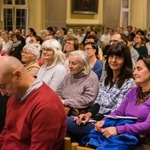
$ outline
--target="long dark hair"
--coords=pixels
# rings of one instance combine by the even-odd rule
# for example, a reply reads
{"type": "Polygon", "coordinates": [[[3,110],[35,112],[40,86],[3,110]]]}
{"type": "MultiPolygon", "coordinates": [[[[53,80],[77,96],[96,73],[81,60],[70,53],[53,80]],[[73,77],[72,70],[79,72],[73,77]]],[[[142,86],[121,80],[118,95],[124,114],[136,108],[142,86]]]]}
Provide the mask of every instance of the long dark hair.
{"type": "Polygon", "coordinates": [[[111,47],[110,45],[110,47],[107,54],[106,62],[105,66],[106,74],[105,83],[104,81],[105,86],[106,86],[112,83],[113,73],[113,72],[109,65],[108,60],[109,56],[113,55],[120,56],[124,58],[124,63],[122,67],[119,76],[118,74],[118,79],[116,85],[117,83],[118,88],[122,88],[121,87],[126,79],[128,79],[132,77],[133,68],[132,63],[131,54],[127,46],[128,45],[126,45],[122,42],[120,43],[113,44],[111,47]]]}

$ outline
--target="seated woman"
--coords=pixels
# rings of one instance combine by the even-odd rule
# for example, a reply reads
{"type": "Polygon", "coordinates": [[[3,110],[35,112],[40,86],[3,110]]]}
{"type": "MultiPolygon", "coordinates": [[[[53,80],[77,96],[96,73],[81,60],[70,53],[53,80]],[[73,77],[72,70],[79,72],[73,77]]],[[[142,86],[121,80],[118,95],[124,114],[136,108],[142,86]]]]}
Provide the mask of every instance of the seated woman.
{"type": "Polygon", "coordinates": [[[138,53],[140,56],[145,55],[149,54],[148,53],[148,50],[146,46],[146,44],[145,37],[141,34],[137,33],[134,38],[134,43],[135,43],[133,47],[138,53]]]}
{"type": "Polygon", "coordinates": [[[64,55],[60,49],[61,46],[59,42],[54,39],[50,39],[52,40],[47,40],[43,42],[42,47],[42,59],[44,60],[45,64],[41,66],[41,67],[37,75],[37,79],[39,79],[43,81],[50,87],[55,91],[56,91],[64,78],[66,74],[66,70],[64,66],[63,65],[64,60],[65,56],[64,55]]]}
{"type": "Polygon", "coordinates": [[[13,34],[12,36],[13,46],[9,54],[11,56],[13,56],[17,58],[21,61],[21,52],[23,48],[23,43],[22,45],[20,38],[21,40],[21,36],[18,34],[13,34]]]}
{"type": "Polygon", "coordinates": [[[98,47],[96,43],[91,42],[87,42],[84,46],[84,50],[88,55],[90,58],[90,65],[92,69],[92,70],[97,74],[99,81],[102,73],[103,65],[103,63],[97,58],[98,52],[98,47]]]}
{"type": "Polygon", "coordinates": [[[150,138],[149,139],[150,131],[150,55],[144,55],[139,57],[135,66],[133,74],[135,81],[136,85],[138,85],[138,86],[129,91],[125,98],[119,107],[109,115],[118,116],[128,116],[137,117],[137,121],[133,124],[126,124],[118,126],[113,126],[105,128],[102,128],[104,123],[105,123],[105,119],[97,122],[95,125],[95,130],[101,133],[107,138],[111,137],[112,136],[118,135],[126,133],[137,136],[141,136],[142,140],[140,139],[141,142],[137,145],[136,150],[146,150],[150,149],[150,138]],[[146,146],[146,140],[148,144],[146,146]]]}
{"type": "Polygon", "coordinates": [[[105,67],[106,73],[105,80],[103,81],[98,94],[97,98],[92,107],[86,114],[80,114],[78,118],[74,121],[73,122],[74,118],[72,117],[68,117],[67,120],[67,134],[72,137],[72,139],[76,141],[80,140],[83,136],[87,135],[93,127],[93,125],[92,124],[88,122],[90,118],[92,118],[96,120],[101,120],[104,116],[105,114],[109,114],[109,113],[117,108],[120,104],[127,93],[131,88],[135,87],[135,83],[132,77],[132,62],[130,52],[127,46],[123,43],[117,43],[109,47],[108,51],[107,56],[105,67]],[[83,122],[84,120],[84,125],[82,124],[83,122]]]}
{"type": "Polygon", "coordinates": [[[40,67],[37,62],[37,61],[39,57],[39,52],[37,48],[38,47],[36,47],[32,45],[25,45],[23,48],[22,52],[21,53],[22,58],[21,59],[24,64],[25,69],[33,76],[36,77],[37,74],[40,68],[40,67]]]}
{"type": "MultiPolygon", "coordinates": [[[[74,116],[75,115],[79,114],[82,112],[86,112],[88,108],[90,108],[96,98],[98,93],[99,87],[98,79],[96,75],[91,69],[89,62],[89,56],[84,52],[80,50],[76,50],[78,51],[74,51],[69,54],[69,65],[70,73],[67,74],[58,89],[57,92],[60,97],[62,101],[62,102],[66,108],[73,108],[70,110],[75,110],[74,116]]],[[[71,111],[69,114],[66,112],[67,115],[73,115],[71,111]]]]}

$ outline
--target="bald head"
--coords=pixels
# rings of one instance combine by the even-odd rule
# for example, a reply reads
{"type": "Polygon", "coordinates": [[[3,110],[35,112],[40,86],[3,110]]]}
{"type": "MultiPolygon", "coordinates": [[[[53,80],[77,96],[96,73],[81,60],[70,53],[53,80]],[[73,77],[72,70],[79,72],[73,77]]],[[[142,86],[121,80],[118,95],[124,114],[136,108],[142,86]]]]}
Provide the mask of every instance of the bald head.
{"type": "Polygon", "coordinates": [[[0,58],[0,74],[12,74],[14,70],[18,70],[23,71],[24,67],[20,61],[16,58],[11,56],[3,56],[1,57],[0,58]]]}
{"type": "Polygon", "coordinates": [[[128,40],[125,34],[121,34],[117,33],[118,34],[115,34],[111,37],[110,44],[111,45],[117,42],[124,42],[122,43],[127,44],[128,40]]]}
{"type": "Polygon", "coordinates": [[[17,58],[9,56],[3,56],[1,57],[0,58],[0,91],[2,95],[12,96],[13,97],[17,98],[21,98],[30,86],[34,83],[35,79],[26,71],[23,65],[17,58]]]}
{"type": "Polygon", "coordinates": [[[118,34],[114,34],[111,39],[113,40],[117,40],[120,41],[121,39],[121,35],[117,33],[118,34]]]}

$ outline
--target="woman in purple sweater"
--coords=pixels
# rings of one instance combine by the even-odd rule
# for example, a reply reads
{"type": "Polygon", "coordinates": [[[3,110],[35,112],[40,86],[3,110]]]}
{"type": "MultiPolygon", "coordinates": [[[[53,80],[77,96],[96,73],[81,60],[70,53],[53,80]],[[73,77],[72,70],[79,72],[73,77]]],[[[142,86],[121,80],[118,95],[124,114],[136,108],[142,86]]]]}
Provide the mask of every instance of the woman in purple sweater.
{"type": "Polygon", "coordinates": [[[128,93],[123,101],[119,107],[109,115],[120,116],[128,116],[137,117],[137,120],[135,124],[128,124],[117,126],[113,126],[105,128],[102,128],[105,121],[105,119],[101,121],[98,121],[95,125],[95,130],[102,133],[106,138],[117,135],[125,133],[127,133],[138,136],[142,137],[142,141],[141,138],[139,144],[135,150],[139,150],[150,149],[150,125],[150,55],[146,55],[144,56],[140,56],[136,63],[135,68],[133,74],[135,81],[135,82],[138,86],[134,88],[128,93]],[[146,145],[145,143],[148,143],[149,145],[146,145]],[[143,142],[144,144],[144,146],[143,147],[143,142]],[[149,140],[149,142],[146,141],[149,140]]]}

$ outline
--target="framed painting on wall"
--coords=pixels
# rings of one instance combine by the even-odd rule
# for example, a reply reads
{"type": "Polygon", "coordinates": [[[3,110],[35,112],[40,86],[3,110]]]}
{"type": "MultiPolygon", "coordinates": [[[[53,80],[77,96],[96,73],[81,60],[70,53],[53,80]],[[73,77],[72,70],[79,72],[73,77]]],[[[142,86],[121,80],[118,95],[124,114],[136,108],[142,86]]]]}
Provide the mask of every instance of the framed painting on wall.
{"type": "Polygon", "coordinates": [[[98,0],[72,0],[72,11],[73,13],[82,14],[97,14],[98,12],[98,0]]]}

